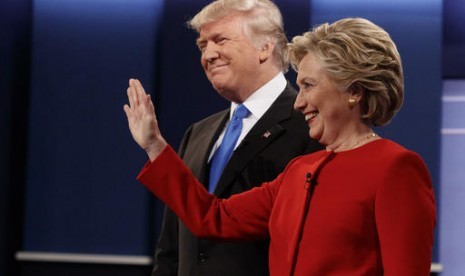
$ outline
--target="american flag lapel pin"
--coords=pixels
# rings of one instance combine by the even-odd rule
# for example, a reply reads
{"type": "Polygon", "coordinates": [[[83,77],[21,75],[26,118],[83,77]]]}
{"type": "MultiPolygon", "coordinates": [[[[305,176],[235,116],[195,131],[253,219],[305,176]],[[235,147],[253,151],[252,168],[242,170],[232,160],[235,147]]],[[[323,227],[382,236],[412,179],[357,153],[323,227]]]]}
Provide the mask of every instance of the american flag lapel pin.
{"type": "Polygon", "coordinates": [[[261,136],[264,138],[268,138],[271,134],[272,133],[268,130],[261,136]]]}

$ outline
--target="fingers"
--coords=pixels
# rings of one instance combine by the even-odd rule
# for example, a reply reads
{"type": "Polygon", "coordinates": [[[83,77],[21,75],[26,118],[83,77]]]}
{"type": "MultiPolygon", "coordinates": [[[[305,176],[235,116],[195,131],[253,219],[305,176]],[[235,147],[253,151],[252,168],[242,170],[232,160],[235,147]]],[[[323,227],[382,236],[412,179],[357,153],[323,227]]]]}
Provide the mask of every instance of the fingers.
{"type": "Polygon", "coordinates": [[[130,85],[135,93],[135,97],[138,105],[139,104],[144,103],[147,96],[147,95],[140,81],[136,79],[131,79],[130,81],[130,85]]]}
{"type": "Polygon", "coordinates": [[[129,108],[134,108],[135,104],[133,96],[132,90],[129,86],[127,89],[127,95],[129,103],[129,108]]]}
{"type": "Polygon", "coordinates": [[[126,103],[123,107],[124,111],[125,112],[127,117],[129,118],[130,117],[130,113],[131,109],[130,108],[126,103]]]}
{"type": "Polygon", "coordinates": [[[129,79],[129,86],[127,90],[128,99],[129,101],[129,105],[125,105],[124,110],[129,118],[130,113],[138,110],[137,112],[154,114],[154,106],[150,96],[151,95],[146,93],[140,81],[136,79],[129,79]]]}
{"type": "Polygon", "coordinates": [[[139,105],[139,101],[136,87],[135,86],[136,79],[130,79],[129,82],[129,86],[127,91],[128,93],[128,98],[130,103],[130,107],[133,108],[138,106],[139,105]]]}
{"type": "Polygon", "coordinates": [[[129,82],[129,87],[127,89],[127,94],[130,108],[134,108],[136,106],[137,102],[137,100],[135,96],[135,92],[132,86],[131,85],[132,79],[130,79],[129,82]]]}
{"type": "Polygon", "coordinates": [[[139,100],[142,96],[146,95],[145,91],[140,81],[136,79],[134,79],[133,78],[132,83],[134,86],[136,90],[137,94],[139,98],[139,100]]]}
{"type": "Polygon", "coordinates": [[[149,93],[146,98],[147,106],[148,109],[150,113],[156,114],[155,113],[155,109],[152,101],[151,98],[151,97],[149,93]]]}
{"type": "Polygon", "coordinates": [[[129,86],[127,91],[130,104],[131,107],[140,105],[140,104],[144,103],[148,95],[143,87],[141,83],[138,79],[132,79],[132,77],[129,81],[129,86]]]}

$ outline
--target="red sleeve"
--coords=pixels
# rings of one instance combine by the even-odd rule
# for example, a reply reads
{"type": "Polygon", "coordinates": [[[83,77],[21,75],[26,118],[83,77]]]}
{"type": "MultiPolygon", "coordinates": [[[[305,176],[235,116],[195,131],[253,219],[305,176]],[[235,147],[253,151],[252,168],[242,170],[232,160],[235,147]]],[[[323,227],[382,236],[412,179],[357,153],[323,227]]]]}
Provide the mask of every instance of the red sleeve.
{"type": "Polygon", "coordinates": [[[375,203],[375,213],[384,270],[384,275],[430,275],[430,270],[433,241],[433,235],[436,217],[435,203],[431,180],[425,165],[419,156],[412,152],[404,152],[392,161],[388,161],[386,173],[383,177],[383,183],[377,188],[375,203]]]}
{"type": "Polygon", "coordinates": [[[235,195],[228,199],[219,199],[209,193],[196,179],[170,146],[167,146],[163,151],[154,161],[146,164],[138,176],[138,180],[172,209],[194,234],[199,237],[229,240],[249,240],[269,237],[268,222],[279,183],[279,179],[248,191],[241,194],[235,195]]]}

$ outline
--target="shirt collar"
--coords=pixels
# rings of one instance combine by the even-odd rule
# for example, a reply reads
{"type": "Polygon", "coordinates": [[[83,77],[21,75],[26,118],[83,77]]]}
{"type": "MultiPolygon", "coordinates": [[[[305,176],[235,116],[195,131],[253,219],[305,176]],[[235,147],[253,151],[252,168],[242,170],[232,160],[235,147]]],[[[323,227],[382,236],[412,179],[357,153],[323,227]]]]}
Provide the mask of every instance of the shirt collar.
{"type": "MultiPolygon", "coordinates": [[[[243,102],[243,103],[251,113],[250,117],[251,116],[255,117],[258,121],[263,115],[284,90],[287,84],[287,82],[282,72],[280,72],[272,79],[256,91],[243,102]]],[[[234,111],[238,104],[233,102],[232,101],[231,106],[230,118],[234,111]]]]}

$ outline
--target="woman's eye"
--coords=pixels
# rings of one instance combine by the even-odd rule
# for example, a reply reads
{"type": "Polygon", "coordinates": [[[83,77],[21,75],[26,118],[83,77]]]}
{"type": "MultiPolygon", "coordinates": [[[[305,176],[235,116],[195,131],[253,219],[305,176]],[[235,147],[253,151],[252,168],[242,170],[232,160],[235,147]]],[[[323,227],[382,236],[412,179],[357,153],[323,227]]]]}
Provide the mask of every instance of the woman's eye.
{"type": "Polygon", "coordinates": [[[310,83],[303,83],[303,88],[306,89],[310,89],[313,85],[310,83]]]}

